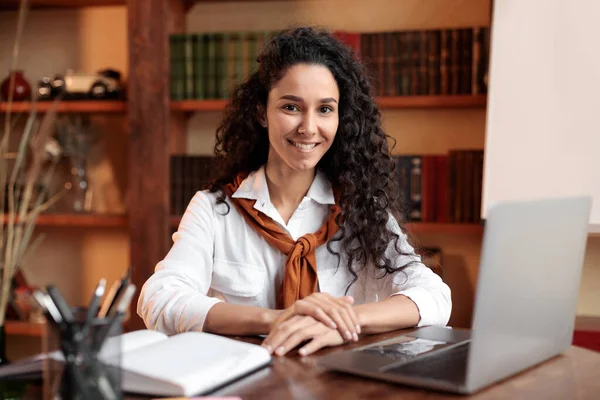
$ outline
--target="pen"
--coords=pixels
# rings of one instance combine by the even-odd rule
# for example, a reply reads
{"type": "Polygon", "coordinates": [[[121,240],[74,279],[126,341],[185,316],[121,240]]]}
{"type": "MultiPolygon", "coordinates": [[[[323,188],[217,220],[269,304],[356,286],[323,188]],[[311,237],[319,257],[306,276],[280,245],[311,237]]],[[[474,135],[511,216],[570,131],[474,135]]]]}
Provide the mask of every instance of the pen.
{"type": "Polygon", "coordinates": [[[110,336],[111,332],[114,330],[116,325],[121,319],[126,312],[130,304],[134,294],[136,290],[136,286],[133,284],[129,284],[125,290],[117,306],[113,309],[109,315],[110,320],[107,327],[104,330],[102,335],[94,338],[94,342],[93,346],[95,352],[99,351],[107,337],[110,336]]]}
{"type": "MultiPolygon", "coordinates": [[[[38,290],[35,290],[33,294],[36,301],[45,312],[46,318],[55,323],[58,327],[61,333],[61,336],[70,337],[71,333],[68,324],[66,324],[58,309],[48,294],[38,290]]],[[[60,347],[65,355],[74,353],[73,343],[69,340],[64,340],[60,339],[60,347]]]]}
{"type": "Polygon", "coordinates": [[[128,268],[123,278],[121,279],[120,284],[111,302],[108,307],[107,312],[106,310],[105,315],[110,314],[111,310],[118,304],[119,300],[130,281],[131,268],[128,268]]]}
{"type": "Polygon", "coordinates": [[[116,280],[106,294],[105,298],[102,303],[102,305],[98,313],[98,318],[102,318],[106,316],[108,312],[109,308],[112,304],[114,300],[117,295],[118,290],[121,284],[121,280],[116,280]]]}
{"type": "Polygon", "coordinates": [[[90,324],[92,320],[98,311],[98,307],[100,300],[104,294],[105,289],[106,281],[105,279],[101,279],[98,284],[90,301],[86,315],[86,322],[85,320],[86,325],[90,324]]]}
{"type": "Polygon", "coordinates": [[[93,323],[94,316],[97,315],[98,305],[102,296],[103,296],[106,283],[105,279],[101,279],[98,284],[93,294],[88,307],[83,325],[81,329],[76,336],[77,341],[85,339],[89,332],[93,323]]]}
{"type": "Polygon", "coordinates": [[[67,334],[72,338],[74,333],[73,323],[74,317],[71,309],[60,293],[60,291],[53,285],[47,285],[47,303],[53,304],[58,312],[62,318],[63,323],[67,334]]]}
{"type": "Polygon", "coordinates": [[[33,296],[36,301],[45,312],[49,318],[50,318],[58,325],[62,325],[63,321],[62,317],[52,301],[49,299],[47,299],[47,294],[44,293],[38,290],[33,291],[33,296]]]}

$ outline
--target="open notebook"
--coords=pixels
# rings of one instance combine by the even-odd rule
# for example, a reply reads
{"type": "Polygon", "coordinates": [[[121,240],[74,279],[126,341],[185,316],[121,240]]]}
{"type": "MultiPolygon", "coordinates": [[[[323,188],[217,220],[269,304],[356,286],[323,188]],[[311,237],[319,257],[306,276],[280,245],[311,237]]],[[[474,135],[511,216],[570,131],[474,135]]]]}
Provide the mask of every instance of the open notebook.
{"type": "MultiPolygon", "coordinates": [[[[263,347],[212,334],[199,332],[186,332],[169,337],[159,332],[147,330],[140,330],[122,334],[120,338],[123,351],[121,359],[122,373],[122,388],[126,392],[160,396],[189,396],[208,392],[269,364],[272,356],[263,347]]],[[[0,368],[0,378],[36,372],[41,370],[45,357],[61,360],[61,353],[55,352],[48,355],[40,355],[0,368]]]]}

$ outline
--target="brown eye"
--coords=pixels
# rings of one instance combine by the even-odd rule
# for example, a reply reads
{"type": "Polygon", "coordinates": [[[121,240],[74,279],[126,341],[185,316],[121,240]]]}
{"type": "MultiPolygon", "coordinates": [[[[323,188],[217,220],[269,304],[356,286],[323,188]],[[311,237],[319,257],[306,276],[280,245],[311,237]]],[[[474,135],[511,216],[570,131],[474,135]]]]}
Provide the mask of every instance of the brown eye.
{"type": "Polygon", "coordinates": [[[288,111],[298,111],[298,107],[295,105],[291,104],[287,104],[283,106],[284,109],[288,111]]]}
{"type": "Polygon", "coordinates": [[[333,109],[331,107],[327,106],[323,106],[319,109],[319,113],[320,112],[324,114],[331,112],[333,112],[333,109]]]}

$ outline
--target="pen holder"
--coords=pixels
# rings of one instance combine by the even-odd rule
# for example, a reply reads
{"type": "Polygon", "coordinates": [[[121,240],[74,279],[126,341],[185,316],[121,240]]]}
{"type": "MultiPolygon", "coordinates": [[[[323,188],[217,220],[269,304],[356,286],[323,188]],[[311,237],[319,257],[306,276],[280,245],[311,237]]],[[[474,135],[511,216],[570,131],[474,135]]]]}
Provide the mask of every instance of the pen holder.
{"type": "Polygon", "coordinates": [[[52,327],[50,340],[65,359],[61,364],[60,373],[56,377],[55,392],[60,399],[111,400],[122,399],[121,378],[121,358],[122,348],[120,336],[123,332],[123,316],[96,318],[86,321],[84,309],[75,313],[75,320],[71,325],[70,329],[56,326],[52,327]]]}

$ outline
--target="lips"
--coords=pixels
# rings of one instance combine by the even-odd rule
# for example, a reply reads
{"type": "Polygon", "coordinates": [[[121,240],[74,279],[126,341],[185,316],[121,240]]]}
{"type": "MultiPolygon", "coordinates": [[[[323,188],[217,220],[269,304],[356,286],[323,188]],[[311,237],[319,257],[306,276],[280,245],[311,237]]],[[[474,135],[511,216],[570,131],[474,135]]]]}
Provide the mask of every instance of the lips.
{"type": "Polygon", "coordinates": [[[295,142],[291,140],[288,140],[289,143],[300,149],[305,150],[310,150],[316,147],[319,143],[309,143],[295,142]]]}

